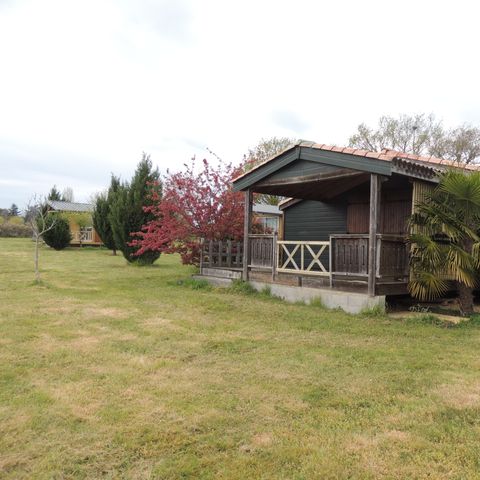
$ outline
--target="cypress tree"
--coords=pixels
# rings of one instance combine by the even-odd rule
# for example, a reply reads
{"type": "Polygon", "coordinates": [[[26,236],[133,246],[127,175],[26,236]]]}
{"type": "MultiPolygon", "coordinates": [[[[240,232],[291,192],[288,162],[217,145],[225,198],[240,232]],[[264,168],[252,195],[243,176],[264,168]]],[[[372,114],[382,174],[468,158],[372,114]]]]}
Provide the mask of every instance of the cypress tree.
{"type": "Polygon", "coordinates": [[[113,251],[113,255],[116,255],[116,251],[117,249],[114,238],[110,218],[110,208],[114,200],[116,194],[120,186],[120,179],[112,174],[111,183],[107,193],[103,193],[99,195],[96,201],[93,216],[93,224],[96,231],[100,237],[104,245],[109,249],[113,251]]]}
{"type": "Polygon", "coordinates": [[[50,191],[47,197],[48,200],[56,201],[60,201],[64,199],[63,198],[60,192],[57,189],[55,184],[50,191]]]}
{"type": "Polygon", "coordinates": [[[143,153],[142,158],[138,165],[134,175],[130,183],[125,182],[119,185],[111,204],[109,217],[114,240],[117,247],[129,262],[136,262],[141,265],[149,265],[159,258],[160,254],[157,252],[146,252],[138,257],[134,255],[138,247],[128,245],[132,240],[131,233],[140,231],[143,225],[153,219],[152,214],[144,212],[143,207],[151,205],[150,194],[152,188],[158,188],[161,192],[160,175],[158,169],[153,169],[151,160],[149,155],[143,153]],[[159,184],[155,187],[151,184],[159,184]]]}

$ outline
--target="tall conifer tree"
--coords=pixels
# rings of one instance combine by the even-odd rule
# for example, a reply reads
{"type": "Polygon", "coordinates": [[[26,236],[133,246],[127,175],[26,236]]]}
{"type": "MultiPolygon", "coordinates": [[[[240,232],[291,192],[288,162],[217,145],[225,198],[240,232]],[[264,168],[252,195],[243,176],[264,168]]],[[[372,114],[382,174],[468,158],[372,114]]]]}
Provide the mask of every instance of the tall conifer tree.
{"type": "Polygon", "coordinates": [[[120,182],[119,178],[112,174],[111,183],[108,192],[100,194],[97,198],[93,214],[93,224],[96,231],[100,237],[104,245],[109,249],[113,251],[113,255],[116,255],[116,251],[117,249],[114,238],[110,218],[110,208],[114,200],[120,186],[120,182]]]}
{"type": "Polygon", "coordinates": [[[118,189],[110,206],[110,212],[109,217],[114,240],[117,247],[129,262],[136,262],[142,265],[149,265],[159,258],[160,253],[148,251],[138,256],[134,255],[139,246],[130,245],[133,239],[131,234],[140,231],[143,225],[147,224],[153,217],[152,213],[144,211],[144,207],[148,207],[152,202],[150,197],[152,189],[156,189],[161,195],[161,190],[160,175],[158,169],[153,169],[152,163],[149,155],[143,153],[142,159],[139,163],[132,179],[130,183],[125,182],[119,185],[118,189]]]}

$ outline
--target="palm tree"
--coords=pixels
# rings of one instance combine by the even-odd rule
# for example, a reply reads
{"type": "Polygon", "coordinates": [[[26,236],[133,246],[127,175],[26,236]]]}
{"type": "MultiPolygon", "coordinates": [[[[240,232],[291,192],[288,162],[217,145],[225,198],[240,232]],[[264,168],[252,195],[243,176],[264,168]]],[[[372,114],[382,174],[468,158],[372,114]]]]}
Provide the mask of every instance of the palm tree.
{"type": "Polygon", "coordinates": [[[473,314],[473,289],[478,285],[480,262],[480,172],[464,173],[458,170],[450,170],[442,175],[438,185],[417,208],[411,219],[412,233],[408,239],[412,245],[411,258],[412,277],[409,286],[410,293],[419,299],[426,300],[442,296],[451,288],[453,280],[458,290],[460,308],[463,315],[473,314]]]}

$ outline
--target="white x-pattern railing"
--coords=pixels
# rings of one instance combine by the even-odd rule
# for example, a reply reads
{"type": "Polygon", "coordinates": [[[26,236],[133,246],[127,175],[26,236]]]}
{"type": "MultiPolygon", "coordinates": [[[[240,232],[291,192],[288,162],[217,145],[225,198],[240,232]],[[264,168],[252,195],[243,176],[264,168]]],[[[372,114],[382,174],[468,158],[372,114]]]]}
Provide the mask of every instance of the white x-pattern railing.
{"type": "Polygon", "coordinates": [[[87,230],[88,229],[83,230],[78,231],[75,232],[74,237],[76,241],[83,242],[92,242],[93,240],[93,232],[91,229],[87,230]]]}
{"type": "Polygon", "coordinates": [[[330,245],[330,241],[286,241],[282,240],[277,242],[278,247],[277,264],[277,272],[330,276],[329,269],[322,263],[321,256],[330,245]]]}

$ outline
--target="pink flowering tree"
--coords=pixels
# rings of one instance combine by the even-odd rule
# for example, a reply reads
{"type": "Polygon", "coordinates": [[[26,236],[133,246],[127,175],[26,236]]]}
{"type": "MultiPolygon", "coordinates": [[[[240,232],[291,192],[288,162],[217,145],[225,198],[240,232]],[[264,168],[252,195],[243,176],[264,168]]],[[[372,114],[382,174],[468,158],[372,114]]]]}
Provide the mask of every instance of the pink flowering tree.
{"type": "Polygon", "coordinates": [[[139,247],[135,255],[141,255],[148,251],[180,254],[184,264],[199,264],[200,239],[211,240],[240,240],[243,236],[244,196],[242,192],[233,192],[231,183],[232,179],[241,172],[240,168],[220,161],[215,167],[209,161],[203,160],[199,170],[194,157],[183,171],[167,174],[163,182],[163,195],[153,188],[151,195],[152,205],[143,208],[147,212],[153,214],[154,218],[142,227],[141,231],[134,233],[131,245],[139,247]]]}

